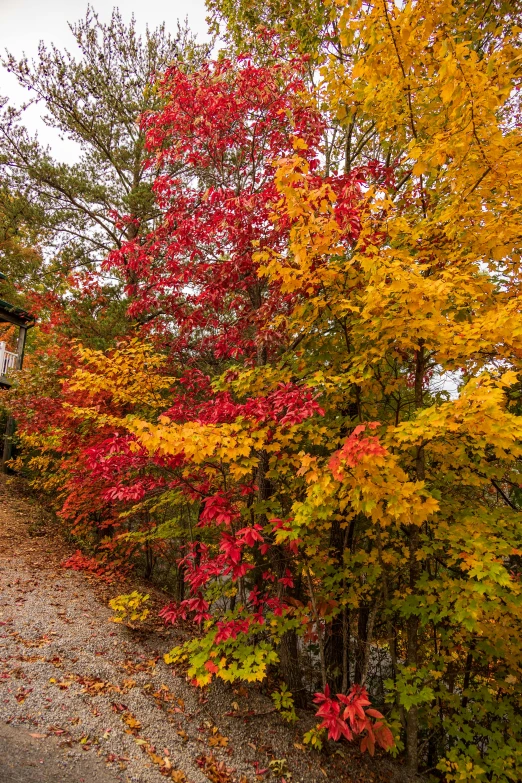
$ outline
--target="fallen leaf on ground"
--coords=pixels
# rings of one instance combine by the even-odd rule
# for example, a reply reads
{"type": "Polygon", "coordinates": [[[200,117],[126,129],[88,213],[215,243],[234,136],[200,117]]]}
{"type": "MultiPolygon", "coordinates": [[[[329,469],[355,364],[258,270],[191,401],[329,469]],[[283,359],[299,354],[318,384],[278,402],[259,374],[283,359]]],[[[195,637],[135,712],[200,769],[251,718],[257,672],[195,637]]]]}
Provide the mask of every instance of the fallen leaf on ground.
{"type": "Polygon", "coordinates": [[[224,763],[217,760],[213,754],[199,757],[195,761],[208,779],[213,783],[232,783],[232,776],[233,770],[227,767],[224,763]]]}
{"type": "Polygon", "coordinates": [[[124,721],[132,732],[139,730],[141,727],[141,723],[132,713],[128,712],[122,716],[124,721]]]}

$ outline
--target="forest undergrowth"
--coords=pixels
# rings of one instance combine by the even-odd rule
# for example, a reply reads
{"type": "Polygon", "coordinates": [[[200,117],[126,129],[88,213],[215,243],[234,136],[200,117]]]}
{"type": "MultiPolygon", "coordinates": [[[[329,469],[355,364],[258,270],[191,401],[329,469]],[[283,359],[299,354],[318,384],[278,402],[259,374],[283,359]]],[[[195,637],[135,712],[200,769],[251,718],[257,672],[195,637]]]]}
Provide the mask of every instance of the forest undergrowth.
{"type": "MultiPolygon", "coordinates": [[[[175,636],[156,620],[137,626],[114,624],[108,602],[117,595],[123,584],[63,567],[75,550],[52,515],[37,502],[24,481],[3,478],[0,483],[0,722],[26,729],[42,749],[50,746],[68,780],[85,773],[83,758],[88,754],[91,766],[86,771],[97,780],[105,768],[124,783],[155,783],[167,779],[182,783],[231,783],[281,780],[317,783],[326,779],[347,783],[411,780],[401,766],[383,758],[370,763],[354,748],[337,755],[335,746],[320,757],[305,751],[300,740],[303,726],[313,725],[313,713],[301,713],[301,726],[291,728],[282,724],[265,687],[211,687],[198,694],[188,683],[182,669],[175,673],[163,663],[162,656],[172,643],[175,636]]],[[[123,587],[127,592],[148,590],[156,607],[160,608],[167,595],[140,579],[130,579],[123,587]]]]}

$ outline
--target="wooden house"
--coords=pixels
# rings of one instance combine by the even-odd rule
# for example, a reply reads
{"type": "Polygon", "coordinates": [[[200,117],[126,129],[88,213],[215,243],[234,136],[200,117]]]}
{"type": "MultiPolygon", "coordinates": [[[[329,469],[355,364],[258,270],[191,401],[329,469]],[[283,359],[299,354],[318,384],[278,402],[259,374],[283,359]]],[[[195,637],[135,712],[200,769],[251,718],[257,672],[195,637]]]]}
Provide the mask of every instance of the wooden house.
{"type": "MultiPolygon", "coordinates": [[[[12,325],[17,329],[16,347],[12,346],[10,351],[5,341],[0,337],[0,388],[9,388],[12,383],[12,372],[22,367],[26,337],[28,329],[34,326],[35,320],[31,314],[20,308],[7,302],[0,298],[0,326],[7,323],[12,325]]],[[[7,419],[3,448],[0,439],[0,456],[2,467],[11,456],[12,438],[14,431],[14,421],[11,417],[7,419]]],[[[5,279],[5,275],[0,272],[0,282],[5,279]]]]}
{"type": "MultiPolygon", "coordinates": [[[[14,325],[19,330],[15,350],[8,350],[6,343],[0,339],[0,387],[6,388],[11,385],[11,381],[10,376],[13,370],[20,369],[22,366],[27,330],[33,326],[35,322],[34,317],[24,310],[14,305],[12,305],[0,298],[0,325],[6,323],[14,325]]],[[[0,272],[0,281],[5,279],[5,275],[0,272]]]]}

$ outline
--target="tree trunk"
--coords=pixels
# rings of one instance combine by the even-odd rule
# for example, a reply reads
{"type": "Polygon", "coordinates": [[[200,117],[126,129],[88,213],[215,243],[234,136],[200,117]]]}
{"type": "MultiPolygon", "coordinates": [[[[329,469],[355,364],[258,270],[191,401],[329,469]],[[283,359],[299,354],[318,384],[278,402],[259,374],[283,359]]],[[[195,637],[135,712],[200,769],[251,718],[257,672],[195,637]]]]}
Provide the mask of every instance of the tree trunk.
{"type": "Polygon", "coordinates": [[[306,694],[303,685],[299,655],[297,634],[294,630],[290,630],[283,635],[279,646],[280,672],[280,676],[285,682],[292,694],[296,706],[301,707],[306,706],[306,694]]]}
{"type": "Polygon", "coordinates": [[[4,438],[2,458],[2,468],[4,472],[8,472],[7,462],[12,458],[12,442],[15,429],[15,421],[13,417],[9,416],[7,422],[4,438]]]}
{"type": "MultiPolygon", "coordinates": [[[[412,774],[416,774],[418,769],[418,710],[416,705],[410,707],[406,715],[406,745],[408,761],[408,769],[412,774]]],[[[417,659],[418,645],[418,618],[412,615],[407,622],[407,664],[410,669],[416,669],[418,661],[417,659]]]]}
{"type": "MultiPolygon", "coordinates": [[[[343,675],[346,665],[344,650],[346,633],[343,627],[346,621],[345,611],[341,611],[326,627],[325,646],[326,667],[328,682],[334,692],[341,692],[343,687],[343,675]]],[[[337,561],[339,569],[343,569],[344,533],[339,521],[333,521],[330,536],[330,549],[337,561]]]]}
{"type": "MultiPolygon", "coordinates": [[[[406,744],[409,772],[415,775],[418,770],[418,706],[411,706],[406,715],[406,744]]],[[[409,531],[409,583],[411,594],[415,594],[416,585],[421,573],[421,566],[417,556],[420,543],[419,528],[415,525],[411,525],[409,531]]],[[[418,641],[419,621],[418,617],[412,614],[407,621],[407,640],[406,661],[409,669],[415,671],[418,667],[418,641]]],[[[423,408],[423,391],[425,368],[425,354],[422,338],[415,353],[415,407],[417,411],[423,408]]],[[[421,444],[417,449],[416,460],[416,472],[418,481],[425,481],[425,459],[424,448],[421,444]]]]}
{"type": "Polygon", "coordinates": [[[368,623],[370,615],[370,609],[368,605],[362,605],[359,607],[358,620],[358,631],[356,660],[354,680],[356,684],[362,684],[365,665],[366,651],[368,636],[368,623]]]}
{"type": "MultiPolygon", "coordinates": [[[[298,638],[295,630],[291,629],[283,634],[279,648],[280,665],[279,670],[280,676],[286,683],[292,693],[296,706],[305,706],[306,698],[302,678],[298,647],[298,638]]],[[[259,456],[257,481],[258,487],[258,496],[261,501],[268,500],[273,491],[271,483],[267,476],[269,461],[268,454],[263,450],[259,456]]],[[[283,577],[286,569],[285,556],[282,547],[272,546],[270,555],[273,569],[279,579],[283,577]]]]}

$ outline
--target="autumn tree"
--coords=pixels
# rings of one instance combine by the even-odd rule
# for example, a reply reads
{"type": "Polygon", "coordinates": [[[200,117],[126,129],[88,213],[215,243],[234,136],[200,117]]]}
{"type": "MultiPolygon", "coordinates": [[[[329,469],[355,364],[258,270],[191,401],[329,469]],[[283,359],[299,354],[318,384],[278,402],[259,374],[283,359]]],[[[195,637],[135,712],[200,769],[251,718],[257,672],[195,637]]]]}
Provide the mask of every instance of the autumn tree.
{"type": "Polygon", "coordinates": [[[5,102],[0,123],[0,164],[4,181],[15,198],[18,193],[38,210],[46,247],[45,262],[40,271],[48,289],[61,296],[67,274],[73,272],[77,278],[64,286],[80,290],[68,312],[75,323],[75,336],[86,338],[90,327],[94,341],[101,328],[88,318],[88,308],[78,317],[81,298],[91,299],[91,309],[98,310],[94,288],[101,288],[99,295],[113,310],[108,322],[117,335],[125,331],[125,305],[122,287],[128,276],[103,280],[100,266],[109,253],[127,239],[145,231],[158,216],[151,190],[152,172],[145,167],[144,136],[138,121],[142,113],[160,104],[152,81],[174,61],[187,68],[197,66],[206,51],[205,46],[198,46],[187,29],[181,27],[173,37],[162,26],[156,30],[147,29],[143,37],[137,32],[135,19],[126,24],[118,10],[114,10],[110,22],[102,23],[93,9],[89,8],[84,19],[69,26],[79,55],[40,43],[37,60],[31,62],[8,54],[3,64],[29,93],[29,103],[43,106],[45,123],[76,145],[79,157],[72,163],[55,159],[54,153],[40,144],[24,127],[24,107],[18,109],[5,102]],[[94,269],[95,277],[82,284],[94,269]]]}
{"type": "Polygon", "coordinates": [[[339,324],[339,345],[328,339],[328,374],[333,373],[336,395],[344,382],[360,421],[379,420],[386,428],[380,438],[389,454],[388,468],[401,464],[414,492],[428,493],[416,512],[410,500],[394,537],[388,516],[400,495],[397,484],[386,471],[386,458],[374,436],[357,443],[354,432],[329,465],[338,480],[350,483],[357,525],[373,518],[365,545],[365,582],[379,574],[369,603],[386,624],[394,667],[396,699],[402,711],[411,769],[418,769],[418,739],[425,736],[428,766],[437,763],[451,781],[466,769],[469,776],[498,775],[515,780],[518,767],[516,646],[509,649],[504,631],[519,620],[517,605],[519,532],[516,493],[519,451],[517,441],[518,352],[515,314],[519,306],[518,236],[514,214],[519,197],[518,29],[514,18],[489,5],[480,19],[478,7],[414,4],[401,10],[387,5],[342,10],[338,16],[342,44],[357,47],[359,54],[347,63],[333,60],[322,68],[322,98],[335,107],[340,121],[351,125],[357,114],[374,123],[380,147],[394,164],[368,191],[362,203],[361,236],[351,253],[345,254],[340,228],[332,228],[330,209],[309,186],[299,160],[283,164],[280,176],[290,215],[296,218],[293,261],[267,259],[266,269],[292,289],[315,284],[325,247],[329,246],[331,262],[326,266],[319,296],[298,311],[296,326],[309,313],[308,327],[317,351],[317,332],[331,335],[333,323],[339,324]],[[486,694],[490,688],[503,703],[497,709],[486,694]],[[495,613],[499,600],[507,609],[502,621],[495,613]],[[386,485],[395,483],[394,496],[385,499],[386,485]],[[485,541],[494,542],[485,556],[485,541]]]}

